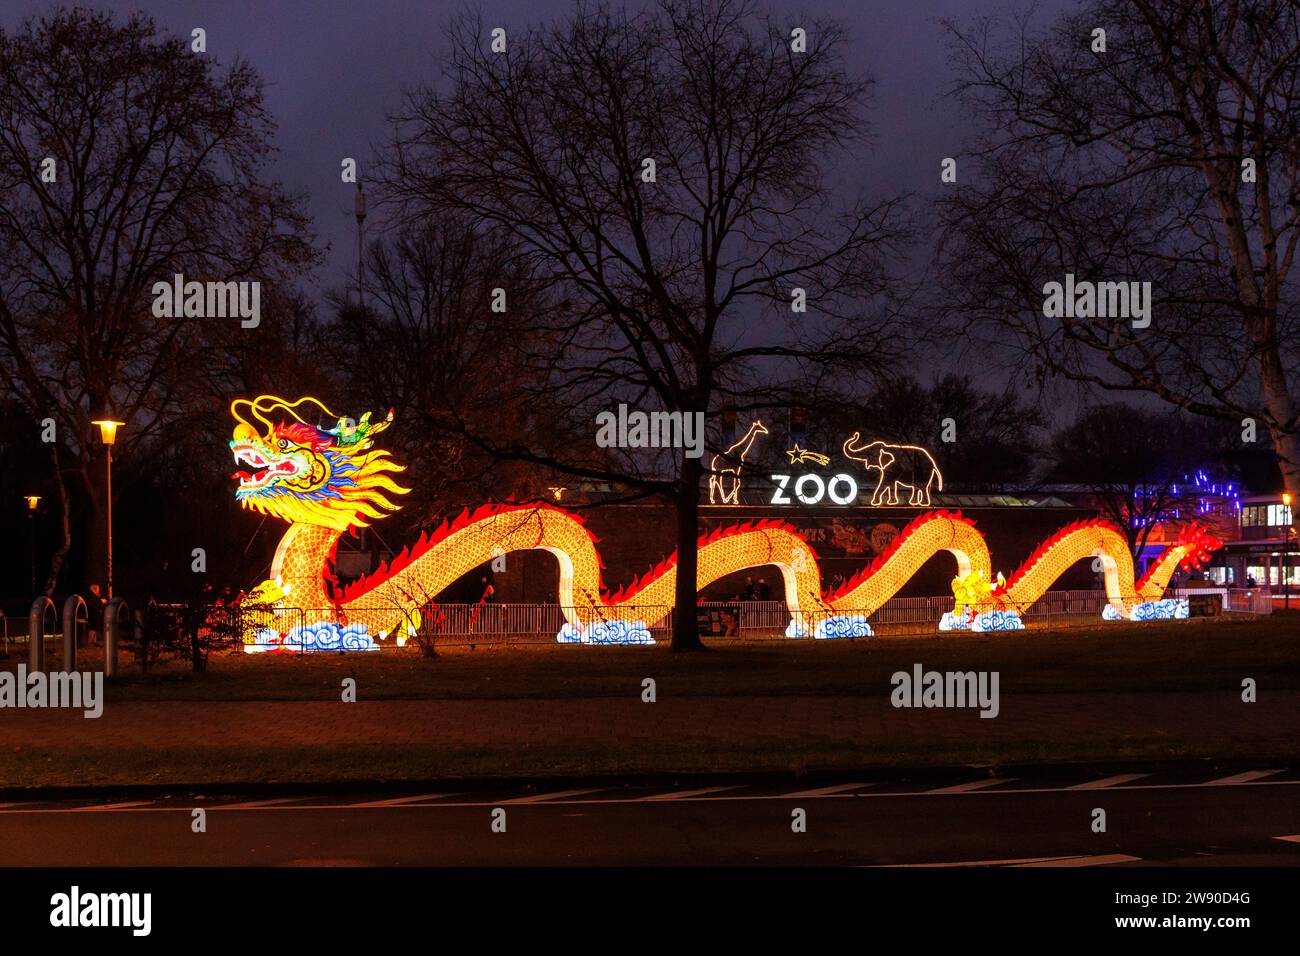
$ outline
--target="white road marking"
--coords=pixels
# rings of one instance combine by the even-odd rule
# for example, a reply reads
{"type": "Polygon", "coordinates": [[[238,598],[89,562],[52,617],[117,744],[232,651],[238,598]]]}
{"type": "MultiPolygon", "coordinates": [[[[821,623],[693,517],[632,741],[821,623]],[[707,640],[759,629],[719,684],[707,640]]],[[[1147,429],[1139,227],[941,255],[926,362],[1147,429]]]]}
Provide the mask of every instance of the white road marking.
{"type": "Polygon", "coordinates": [[[144,806],[157,802],[152,800],[141,800],[139,801],[132,801],[82,807],[73,809],[79,811],[116,810],[144,806]]]}
{"type": "Polygon", "coordinates": [[[1051,856],[1047,857],[1014,858],[1008,859],[921,863],[876,865],[870,868],[928,868],[961,867],[1004,866],[1029,865],[1072,859],[1072,856],[1051,856]]]}
{"type": "Polygon", "coordinates": [[[213,806],[207,809],[214,810],[254,809],[265,807],[270,807],[288,803],[298,802],[308,799],[308,797],[298,796],[241,802],[239,803],[213,806]]]}
{"type": "Polygon", "coordinates": [[[692,798],[724,791],[738,789],[738,784],[729,786],[722,786],[683,791],[677,791],[638,798],[631,802],[652,802],[667,801],[692,798]]]}
{"type": "Polygon", "coordinates": [[[1014,864],[1014,866],[1025,868],[1048,867],[1077,867],[1098,866],[1139,861],[1142,858],[1124,854],[1111,854],[1107,855],[1078,856],[1060,859],[1014,864]]]}
{"type": "Polygon", "coordinates": [[[357,808],[366,808],[398,806],[447,797],[457,796],[457,793],[433,793],[401,797],[384,800],[370,801],[350,805],[357,808]]]}
{"type": "Polygon", "coordinates": [[[1064,788],[1068,790],[1090,790],[1103,789],[1151,776],[1149,773],[1137,773],[1135,774],[1121,774],[1071,786],[1064,788]]]}
{"type": "Polygon", "coordinates": [[[1207,782],[1206,786],[1215,786],[1236,785],[1251,782],[1263,778],[1275,775],[1284,772],[1281,770],[1268,770],[1264,771],[1249,771],[1207,782]]]}
{"type": "Polygon", "coordinates": [[[985,780],[975,781],[968,783],[923,791],[931,795],[938,794],[955,794],[975,791],[1014,781],[1017,778],[990,778],[985,780]]]}
{"type": "Polygon", "coordinates": [[[570,797],[599,792],[604,788],[587,788],[538,794],[499,801],[497,803],[501,805],[510,804],[528,804],[546,802],[554,800],[563,800],[570,797]]]}
{"type": "MultiPolygon", "coordinates": [[[[1071,855],[968,861],[956,861],[933,863],[895,864],[893,868],[988,867],[999,866],[1018,868],[1051,867],[1076,867],[1105,865],[1137,861],[1141,858],[1122,854],[1108,855],[1071,855]]],[[[879,865],[871,868],[891,868],[891,865],[879,865]]]]}
{"type": "Polygon", "coordinates": [[[802,791],[785,795],[790,798],[811,798],[827,796],[875,785],[867,783],[852,783],[835,786],[830,786],[802,791]]]}
{"type": "Polygon", "coordinates": [[[1294,835],[1276,836],[1274,839],[1283,841],[1300,843],[1300,834],[1294,835]]]}
{"type": "MultiPolygon", "coordinates": [[[[673,799],[726,802],[790,800],[789,794],[709,796],[709,794],[740,787],[730,786],[636,798],[576,799],[554,799],[554,794],[549,795],[548,803],[559,805],[614,805],[673,799]]],[[[954,792],[950,787],[925,791],[869,791],[854,793],[827,794],[820,799],[891,799],[950,794],[954,792]]],[[[307,797],[265,802],[258,808],[274,811],[344,810],[360,808],[385,810],[388,805],[381,803],[372,805],[347,803],[295,805],[275,805],[307,797]]],[[[100,806],[76,808],[36,807],[31,804],[45,802],[37,800],[24,804],[16,804],[11,807],[0,806],[0,814],[43,814],[81,812],[104,809],[100,806]]],[[[956,792],[985,797],[1068,792],[1068,787],[1022,787],[1001,790],[965,789],[956,792]]],[[[497,806],[503,801],[474,800],[470,801],[443,801],[410,805],[433,809],[497,806]]],[[[1200,789],[1216,784],[1203,782],[1178,784],[1138,784],[1122,789],[1130,791],[1200,789]]],[[[137,812],[190,812],[191,806],[172,805],[141,807],[137,812]]],[[[1300,779],[1292,780],[1254,780],[1256,786],[1300,786],[1300,779]]],[[[230,809],[219,805],[207,807],[212,810],[230,809]]],[[[986,781],[989,785],[1003,781],[986,781]]]]}

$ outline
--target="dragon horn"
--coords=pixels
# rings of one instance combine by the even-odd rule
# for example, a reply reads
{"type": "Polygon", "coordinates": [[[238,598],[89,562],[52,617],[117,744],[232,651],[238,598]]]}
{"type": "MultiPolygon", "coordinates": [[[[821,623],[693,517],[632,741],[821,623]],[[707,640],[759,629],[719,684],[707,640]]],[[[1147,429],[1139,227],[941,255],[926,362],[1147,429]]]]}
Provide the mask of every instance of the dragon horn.
{"type": "Polygon", "coordinates": [[[391,407],[383,420],[372,425],[369,434],[374,435],[384,430],[394,422],[395,410],[391,407]]]}

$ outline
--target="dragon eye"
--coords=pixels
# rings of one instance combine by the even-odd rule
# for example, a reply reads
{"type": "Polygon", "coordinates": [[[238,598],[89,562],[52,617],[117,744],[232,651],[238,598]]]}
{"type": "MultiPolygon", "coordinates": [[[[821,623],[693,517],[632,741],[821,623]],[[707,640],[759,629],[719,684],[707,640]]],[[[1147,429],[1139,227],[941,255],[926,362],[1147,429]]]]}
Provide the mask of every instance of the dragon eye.
{"type": "Polygon", "coordinates": [[[288,440],[281,438],[278,442],[278,446],[283,449],[288,447],[288,440]]]}

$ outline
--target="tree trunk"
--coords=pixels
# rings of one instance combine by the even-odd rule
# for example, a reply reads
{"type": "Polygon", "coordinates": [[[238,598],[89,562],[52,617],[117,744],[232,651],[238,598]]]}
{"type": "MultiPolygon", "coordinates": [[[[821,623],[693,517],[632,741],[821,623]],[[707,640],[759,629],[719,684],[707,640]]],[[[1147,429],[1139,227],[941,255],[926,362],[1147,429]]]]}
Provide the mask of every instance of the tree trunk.
{"type": "MultiPolygon", "coordinates": [[[[1264,404],[1273,423],[1287,423],[1287,431],[1280,427],[1270,427],[1270,434],[1281,472],[1284,490],[1291,494],[1293,502],[1300,502],[1300,436],[1291,424],[1294,414],[1294,405],[1288,387],[1287,377],[1276,349],[1260,356],[1260,374],[1264,404]]],[[[1299,506],[1292,511],[1294,525],[1296,512],[1300,510],[1299,506]]]]}
{"type": "Polygon", "coordinates": [[[705,649],[699,637],[696,613],[698,585],[698,541],[699,485],[702,472],[702,459],[683,457],[676,503],[677,539],[677,568],[671,649],[675,651],[692,651],[705,649]]]}
{"type": "Polygon", "coordinates": [[[1274,446],[1279,460],[1279,464],[1282,474],[1284,490],[1290,493],[1292,502],[1291,511],[1292,527],[1300,537],[1300,520],[1296,520],[1300,512],[1300,434],[1276,432],[1273,437],[1274,446]]]}
{"type": "Polygon", "coordinates": [[[58,443],[51,443],[52,470],[58,495],[62,534],[59,546],[52,556],[43,594],[52,595],[56,589],[61,569],[72,544],[70,501],[60,465],[58,447],[58,443]]]}
{"type": "Polygon", "coordinates": [[[133,615],[135,624],[134,632],[136,640],[138,657],[143,675],[150,672],[150,652],[152,643],[151,622],[149,627],[144,626],[144,612],[138,611],[133,615]]]}
{"type": "Polygon", "coordinates": [[[206,657],[203,651],[202,640],[200,633],[202,624],[197,621],[190,621],[190,642],[192,670],[197,673],[205,671],[206,657]]]}
{"type": "Polygon", "coordinates": [[[106,459],[104,453],[91,456],[83,480],[87,496],[87,506],[83,528],[85,539],[82,545],[84,556],[84,580],[81,584],[81,592],[88,592],[90,584],[96,583],[100,585],[102,593],[107,597],[107,548],[106,459]]]}

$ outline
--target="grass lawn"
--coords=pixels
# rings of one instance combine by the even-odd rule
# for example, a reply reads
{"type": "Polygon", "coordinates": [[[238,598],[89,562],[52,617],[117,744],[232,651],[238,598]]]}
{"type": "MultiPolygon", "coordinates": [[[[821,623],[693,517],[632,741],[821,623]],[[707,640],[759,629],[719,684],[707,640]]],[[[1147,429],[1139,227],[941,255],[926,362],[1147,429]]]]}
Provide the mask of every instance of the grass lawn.
{"type": "MultiPolygon", "coordinates": [[[[193,673],[184,661],[167,662],[145,677],[123,657],[122,676],[109,687],[108,701],[337,699],[342,678],[353,677],[365,699],[478,699],[602,697],[622,695],[648,675],[677,696],[851,695],[876,692],[894,672],[922,662],[928,670],[999,670],[1003,693],[1222,689],[1225,678],[1253,677],[1275,688],[1300,689],[1300,611],[1261,618],[1238,616],[1202,620],[1138,623],[1111,622],[1065,629],[864,640],[711,642],[708,652],[676,655],[666,647],[546,645],[455,647],[428,659],[414,649],[348,654],[280,655],[214,654],[206,672],[193,673]]],[[[93,648],[78,659],[82,667],[99,665],[93,648]]],[[[12,669],[20,658],[13,656],[4,665],[12,669]]]]}
{"type": "MultiPolygon", "coordinates": [[[[198,675],[177,660],[144,677],[132,666],[110,686],[102,725],[70,712],[0,712],[0,788],[150,785],[217,789],[235,784],[378,783],[744,773],[888,773],[923,768],[1072,763],[1098,769],[1176,761],[1255,761],[1250,766],[1290,766],[1300,754],[1300,613],[1173,622],[1111,623],[1065,629],[822,642],[778,640],[713,644],[705,653],[676,655],[665,647],[535,646],[456,648],[431,659],[414,650],[345,655],[219,655],[198,675]],[[983,721],[972,712],[897,710],[889,706],[890,675],[920,662],[927,670],[999,671],[1002,715],[983,721]],[[343,678],[355,677],[361,709],[339,703],[343,678]],[[1239,698],[1242,677],[1258,681],[1261,703],[1247,706],[1239,698]],[[649,708],[638,700],[643,677],[654,677],[660,703],[649,708]]],[[[80,659],[83,668],[97,663],[89,652],[80,659]]]]}
{"type": "Polygon", "coordinates": [[[939,768],[977,768],[1001,775],[1007,767],[1068,767],[1080,780],[1127,769],[1154,770],[1170,762],[1217,765],[1226,757],[1232,767],[1275,766],[1288,758],[1272,747],[1241,741],[1230,755],[1215,754],[1194,738],[1155,740],[1141,735],[1129,737],[1013,740],[994,743],[972,739],[961,743],[922,741],[905,748],[884,739],[866,745],[814,738],[788,742],[728,742],[725,747],[665,739],[650,747],[614,741],[576,746],[563,741],[517,748],[350,745],[183,748],[69,748],[32,755],[0,753],[0,788],[15,796],[34,788],[128,787],[207,788],[212,792],[241,790],[249,784],[311,788],[314,783],[362,787],[413,784],[436,786],[484,785],[496,781],[596,780],[625,778],[700,778],[737,773],[749,777],[859,774],[893,779],[939,768]]]}

